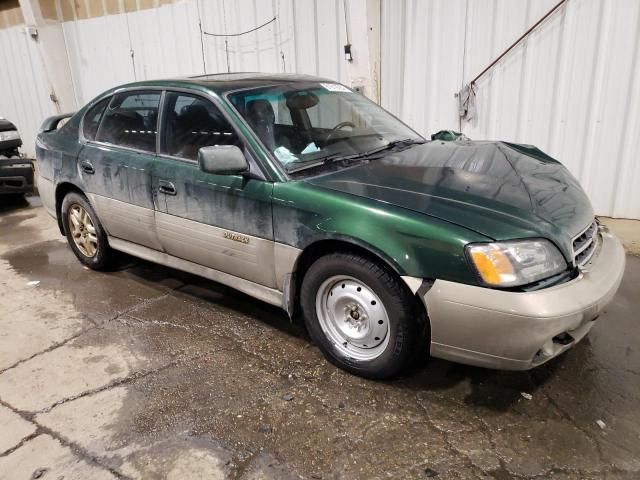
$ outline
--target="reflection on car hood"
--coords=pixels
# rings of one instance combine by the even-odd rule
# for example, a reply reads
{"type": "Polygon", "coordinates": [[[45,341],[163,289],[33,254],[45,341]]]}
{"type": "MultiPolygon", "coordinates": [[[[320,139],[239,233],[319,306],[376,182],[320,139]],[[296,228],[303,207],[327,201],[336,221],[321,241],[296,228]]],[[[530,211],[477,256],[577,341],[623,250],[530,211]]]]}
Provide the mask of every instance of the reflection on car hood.
{"type": "Polygon", "coordinates": [[[571,254],[571,239],[593,220],[593,211],[589,201],[579,184],[564,166],[534,147],[503,142],[480,142],[466,141],[446,142],[434,141],[357,166],[306,180],[310,184],[350,194],[369,198],[433,216],[465,227],[497,240],[530,237],[546,237],[555,242],[570,260],[571,254]]]}
{"type": "Polygon", "coordinates": [[[14,124],[7,120],[3,118],[0,118],[0,131],[3,131],[16,130],[16,128],[14,124]]]}

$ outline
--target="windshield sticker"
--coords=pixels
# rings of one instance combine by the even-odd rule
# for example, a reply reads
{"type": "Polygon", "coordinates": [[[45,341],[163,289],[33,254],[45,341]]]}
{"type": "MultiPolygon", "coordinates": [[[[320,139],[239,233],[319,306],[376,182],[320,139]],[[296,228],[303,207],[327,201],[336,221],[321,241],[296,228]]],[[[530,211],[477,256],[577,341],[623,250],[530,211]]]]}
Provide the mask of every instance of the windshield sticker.
{"type": "Polygon", "coordinates": [[[321,83],[322,86],[327,90],[334,92],[338,92],[353,93],[348,88],[340,84],[334,83],[321,83]]]}

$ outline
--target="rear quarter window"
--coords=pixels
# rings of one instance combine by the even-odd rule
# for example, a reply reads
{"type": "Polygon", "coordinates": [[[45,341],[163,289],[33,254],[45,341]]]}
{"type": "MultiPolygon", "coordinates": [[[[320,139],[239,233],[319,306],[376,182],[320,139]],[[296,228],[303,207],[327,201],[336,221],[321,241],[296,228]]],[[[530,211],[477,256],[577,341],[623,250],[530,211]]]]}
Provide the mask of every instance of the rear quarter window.
{"type": "Polygon", "coordinates": [[[111,99],[111,96],[100,101],[90,108],[85,115],[83,120],[82,131],[85,138],[89,140],[95,140],[99,125],[105,110],[111,99]]]}

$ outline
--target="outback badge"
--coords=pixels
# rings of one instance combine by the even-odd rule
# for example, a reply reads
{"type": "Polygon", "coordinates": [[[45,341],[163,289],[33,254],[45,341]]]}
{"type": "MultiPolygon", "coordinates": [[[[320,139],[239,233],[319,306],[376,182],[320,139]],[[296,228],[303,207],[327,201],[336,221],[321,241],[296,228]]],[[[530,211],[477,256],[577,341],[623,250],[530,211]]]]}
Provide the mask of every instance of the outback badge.
{"type": "Polygon", "coordinates": [[[250,240],[251,239],[247,236],[232,232],[226,230],[223,234],[224,238],[239,242],[241,243],[248,244],[250,240]]]}

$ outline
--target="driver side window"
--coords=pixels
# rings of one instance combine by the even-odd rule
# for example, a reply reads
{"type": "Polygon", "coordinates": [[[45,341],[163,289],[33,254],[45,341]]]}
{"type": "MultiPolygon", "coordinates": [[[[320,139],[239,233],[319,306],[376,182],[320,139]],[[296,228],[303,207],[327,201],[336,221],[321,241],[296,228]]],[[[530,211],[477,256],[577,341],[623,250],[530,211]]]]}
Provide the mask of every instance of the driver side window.
{"type": "Polygon", "coordinates": [[[195,95],[173,92],[167,92],[165,100],[164,134],[161,143],[161,153],[191,160],[196,160],[199,149],[204,146],[223,145],[241,145],[237,135],[229,123],[216,106],[210,101],[195,95]]]}

